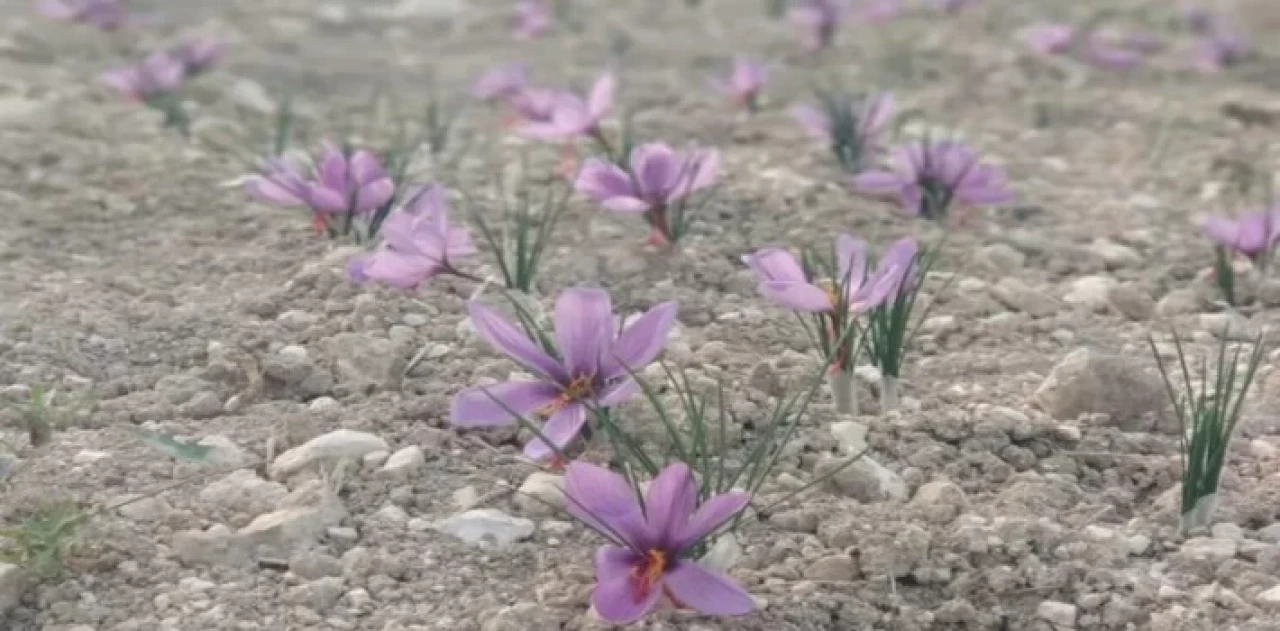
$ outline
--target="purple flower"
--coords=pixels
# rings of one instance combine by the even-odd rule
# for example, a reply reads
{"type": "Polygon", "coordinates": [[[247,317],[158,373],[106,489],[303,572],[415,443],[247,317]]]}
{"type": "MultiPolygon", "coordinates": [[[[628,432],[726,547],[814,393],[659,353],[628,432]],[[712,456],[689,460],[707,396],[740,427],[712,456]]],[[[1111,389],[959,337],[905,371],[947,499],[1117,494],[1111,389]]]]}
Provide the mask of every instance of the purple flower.
{"type": "Polygon", "coordinates": [[[108,71],[100,76],[101,81],[130,98],[140,101],[146,101],[175,91],[183,82],[186,76],[185,66],[182,62],[165,53],[154,53],[137,64],[108,71]]]}
{"type": "Polygon", "coordinates": [[[882,149],[879,137],[893,119],[895,109],[893,95],[883,94],[859,100],[840,94],[821,94],[822,108],[803,104],[794,106],[791,111],[794,118],[815,138],[822,141],[833,151],[843,167],[850,172],[856,172],[862,169],[869,160],[882,149]]]}
{"type": "Polygon", "coordinates": [[[553,96],[542,96],[541,99],[549,99],[549,103],[537,103],[550,106],[544,121],[529,117],[515,129],[521,134],[536,138],[560,140],[584,135],[591,136],[599,135],[599,123],[612,110],[616,88],[616,81],[612,73],[606,73],[596,80],[586,98],[570,92],[559,92],[553,96]]]}
{"type": "Polygon", "coordinates": [[[530,39],[538,37],[545,33],[551,27],[553,16],[551,10],[540,0],[521,0],[516,7],[516,24],[512,34],[519,39],[530,39]]]}
{"type": "Polygon", "coordinates": [[[750,496],[737,490],[709,497],[699,505],[697,484],[687,465],[678,462],[667,466],[649,485],[642,505],[623,476],[591,464],[578,461],[569,464],[565,478],[566,507],[572,515],[611,542],[600,548],[595,557],[597,583],[591,600],[596,612],[605,621],[624,625],[640,619],[654,608],[665,593],[672,601],[710,616],[733,616],[747,614],[755,608],[753,598],[728,576],[703,566],[691,558],[692,549],[744,509],[750,496]]]}
{"type": "Polygon", "coordinates": [[[902,11],[901,0],[864,0],[858,6],[856,11],[859,18],[863,21],[875,24],[886,22],[899,16],[902,11]]]}
{"type": "Polygon", "coordinates": [[[1197,49],[1195,60],[1196,67],[1209,72],[1216,72],[1230,66],[1236,65],[1250,58],[1253,53],[1252,45],[1246,37],[1225,27],[1215,26],[1209,30],[1197,49]]]}
{"type": "Polygon", "coordinates": [[[346,213],[369,214],[382,207],[394,196],[396,185],[386,174],[378,160],[371,152],[363,150],[357,151],[349,156],[332,144],[326,143],[315,181],[307,181],[297,168],[281,159],[269,160],[265,175],[251,178],[246,184],[247,193],[260,201],[285,207],[306,206],[319,215],[346,213]]]}
{"type": "Polygon", "coordinates": [[[791,19],[805,29],[806,47],[809,51],[816,51],[830,46],[834,37],[836,30],[843,18],[845,11],[844,3],[840,0],[799,0],[791,9],[791,19]]]}
{"type": "Polygon", "coordinates": [[[41,0],[38,5],[39,11],[47,17],[65,21],[89,23],[104,30],[115,30],[125,25],[129,19],[128,12],[122,0],[41,0]]]}
{"type": "Polygon", "coordinates": [[[1223,217],[1209,217],[1200,225],[1204,233],[1220,245],[1245,256],[1256,262],[1266,255],[1280,240],[1280,210],[1274,209],[1264,212],[1245,213],[1235,219],[1223,217]]]}
{"type": "Polygon", "coordinates": [[[821,313],[861,314],[880,305],[898,290],[903,272],[904,263],[897,257],[885,257],[873,274],[868,274],[865,243],[843,232],[836,239],[836,272],[838,279],[815,279],[808,275],[792,254],[782,249],[772,247],[763,249],[742,259],[760,278],[759,290],[765,296],[794,311],[821,313]]]}
{"type": "Polygon", "coordinates": [[[1073,26],[1062,24],[1043,24],[1031,26],[1022,31],[1021,37],[1028,46],[1035,52],[1042,55],[1056,55],[1068,52],[1075,38],[1076,30],[1073,26]]]}
{"type": "Polygon", "coordinates": [[[486,101],[502,100],[511,99],[525,90],[529,80],[529,70],[528,65],[522,62],[509,62],[489,69],[482,73],[473,85],[471,92],[475,98],[486,101]]]}
{"type": "Polygon", "coordinates": [[[1212,31],[1218,22],[1217,16],[1206,9],[1190,3],[1184,3],[1181,11],[1182,19],[1187,28],[1193,32],[1199,34],[1206,34],[1212,31]]]}
{"type": "Polygon", "coordinates": [[[617,334],[609,293],[601,289],[575,288],[562,291],[556,302],[553,317],[555,356],[549,354],[519,328],[488,307],[474,300],[468,306],[471,322],[480,337],[536,375],[534,380],[514,380],[487,386],[477,386],[461,391],[453,401],[450,417],[451,423],[466,427],[509,425],[517,421],[508,410],[521,415],[539,414],[547,418],[541,431],[556,449],[536,437],[525,446],[524,455],[537,460],[546,459],[574,439],[585,424],[589,406],[607,408],[621,403],[638,390],[628,371],[639,370],[654,360],[661,351],[676,320],[675,302],[658,304],[617,334]]]}
{"type": "Polygon", "coordinates": [[[171,49],[168,54],[183,63],[187,76],[194,76],[208,70],[224,56],[227,45],[221,40],[211,37],[200,37],[185,42],[171,49]]]}
{"type": "Polygon", "coordinates": [[[895,153],[893,170],[870,170],[854,177],[854,187],[869,194],[895,196],[909,214],[933,219],[942,218],[953,204],[976,206],[1000,205],[1009,202],[1014,198],[1007,185],[1003,171],[997,167],[982,164],[976,153],[968,147],[953,141],[926,141],[901,147],[895,153]]]}
{"type": "Polygon", "coordinates": [[[718,90],[734,99],[753,112],[757,109],[759,95],[768,77],[768,72],[765,65],[740,55],[735,58],[732,71],[727,78],[713,80],[713,86],[718,90]]]}
{"type": "Polygon", "coordinates": [[[625,213],[645,212],[651,228],[650,243],[654,245],[667,245],[678,236],[668,220],[667,209],[693,193],[709,187],[717,176],[720,159],[719,151],[694,149],[679,154],[664,143],[648,143],[633,148],[626,169],[607,161],[596,158],[588,159],[579,172],[575,182],[575,189],[611,211],[625,213]]]}
{"type": "Polygon", "coordinates": [[[348,267],[349,276],[356,282],[375,281],[403,289],[412,289],[438,275],[453,271],[452,262],[476,252],[468,230],[464,227],[450,225],[448,218],[449,208],[443,187],[433,186],[421,191],[408,205],[389,213],[381,227],[383,238],[382,246],[373,253],[355,259],[348,267]]]}

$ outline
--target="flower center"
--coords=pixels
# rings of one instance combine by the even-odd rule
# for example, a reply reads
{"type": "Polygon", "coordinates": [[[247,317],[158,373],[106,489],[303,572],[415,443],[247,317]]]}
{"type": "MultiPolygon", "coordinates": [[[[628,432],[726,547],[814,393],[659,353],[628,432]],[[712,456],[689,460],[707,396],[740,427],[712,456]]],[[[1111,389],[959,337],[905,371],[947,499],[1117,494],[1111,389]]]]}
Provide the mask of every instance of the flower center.
{"type": "Polygon", "coordinates": [[[840,290],[834,280],[825,278],[814,281],[813,284],[824,292],[829,300],[834,309],[840,302],[840,290]]]}
{"type": "Polygon", "coordinates": [[[553,401],[537,412],[544,417],[549,417],[569,403],[586,398],[592,393],[592,376],[581,376],[574,379],[566,386],[562,390],[559,396],[553,401]]]}
{"type": "Polygon", "coordinates": [[[919,184],[921,189],[920,216],[929,219],[938,219],[947,213],[950,197],[950,187],[940,179],[930,175],[922,178],[919,184]]]}
{"type": "Polygon", "coordinates": [[[633,594],[636,603],[646,600],[653,589],[660,581],[667,568],[666,552],[658,549],[650,549],[636,562],[631,571],[633,594]]]}

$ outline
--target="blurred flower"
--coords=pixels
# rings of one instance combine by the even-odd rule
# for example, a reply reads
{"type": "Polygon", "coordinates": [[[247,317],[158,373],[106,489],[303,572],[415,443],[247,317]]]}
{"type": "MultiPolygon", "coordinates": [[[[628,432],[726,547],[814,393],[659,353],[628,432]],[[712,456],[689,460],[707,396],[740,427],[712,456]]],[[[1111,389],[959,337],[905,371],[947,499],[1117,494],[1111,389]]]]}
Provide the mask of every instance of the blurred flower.
{"type": "Polygon", "coordinates": [[[1195,61],[1195,66],[1205,71],[1214,72],[1243,62],[1252,57],[1254,51],[1251,42],[1244,36],[1221,25],[1216,25],[1207,30],[1204,38],[1196,50],[1195,61]]]}
{"type": "Polygon", "coordinates": [[[699,502],[697,484],[686,463],[671,463],[649,484],[642,504],[625,478],[601,467],[579,461],[569,464],[565,478],[566,507],[578,520],[611,542],[598,550],[595,561],[597,583],[592,596],[593,607],[602,619],[613,624],[629,624],[649,613],[666,593],[678,605],[690,607],[708,616],[744,615],[755,609],[752,597],[726,575],[698,564],[691,556],[694,548],[745,508],[750,496],[736,491],[710,496],[699,502]]]}
{"type": "Polygon", "coordinates": [[[822,104],[821,108],[803,104],[794,106],[791,111],[793,116],[813,137],[826,143],[836,155],[842,166],[849,172],[858,172],[880,149],[880,137],[893,118],[895,110],[893,95],[883,94],[859,99],[843,94],[819,94],[822,104]]]}
{"type": "Polygon", "coordinates": [[[1022,31],[1021,36],[1024,42],[1034,51],[1043,55],[1054,55],[1067,53],[1075,37],[1075,27],[1063,24],[1042,24],[1029,27],[1022,31]]]}
{"type": "Polygon", "coordinates": [[[115,30],[125,25],[129,20],[128,11],[122,0],[41,0],[38,5],[39,11],[47,17],[67,21],[88,23],[104,30],[115,30]]]}
{"type": "Polygon", "coordinates": [[[547,106],[547,110],[535,113],[547,115],[542,121],[528,116],[515,130],[524,135],[537,138],[562,140],[579,136],[599,136],[599,123],[612,110],[616,88],[616,80],[612,74],[606,73],[596,80],[586,98],[568,91],[538,97],[537,106],[547,106]]]}
{"type": "Polygon", "coordinates": [[[480,337],[535,375],[535,380],[515,380],[465,389],[454,398],[449,418],[452,424],[467,427],[510,425],[517,422],[512,413],[523,415],[538,414],[547,420],[540,431],[555,447],[535,438],[525,445],[524,455],[536,460],[548,459],[577,436],[585,424],[589,406],[605,408],[620,404],[639,389],[628,371],[639,371],[655,359],[664,347],[677,315],[674,301],[656,305],[618,334],[609,294],[602,289],[574,288],[561,292],[556,302],[553,317],[555,356],[491,308],[473,300],[468,306],[472,325],[480,337]]]}
{"type": "Polygon", "coordinates": [[[806,47],[809,51],[816,51],[830,46],[834,38],[835,33],[844,15],[845,8],[842,0],[797,0],[791,11],[791,18],[798,24],[805,29],[806,47]]]}
{"type": "Polygon", "coordinates": [[[858,18],[865,22],[876,24],[886,22],[899,16],[903,10],[901,0],[863,0],[857,5],[856,12],[858,18]]]}
{"type": "Polygon", "coordinates": [[[476,252],[468,230],[464,227],[451,225],[448,219],[449,207],[443,187],[433,186],[421,191],[408,205],[390,212],[381,226],[382,244],[375,252],[355,259],[348,267],[349,276],[356,282],[375,281],[403,289],[412,289],[438,275],[453,272],[452,263],[476,252]]]}
{"type": "Polygon", "coordinates": [[[627,168],[596,158],[588,159],[580,170],[575,181],[575,188],[607,209],[616,212],[630,213],[643,212],[651,228],[649,243],[656,246],[668,245],[679,237],[678,226],[672,226],[668,209],[691,195],[712,185],[717,177],[720,160],[719,152],[713,149],[703,150],[694,149],[681,153],[662,143],[648,143],[637,146],[631,151],[627,168]]]}
{"type": "Polygon", "coordinates": [[[854,186],[865,193],[896,197],[908,213],[930,219],[938,219],[946,215],[953,204],[973,206],[986,206],[1003,204],[1012,201],[1013,197],[1007,186],[1003,171],[997,167],[982,164],[974,151],[956,141],[924,141],[899,148],[895,154],[893,169],[867,171],[854,177],[854,186]]]}
{"type": "Polygon", "coordinates": [[[143,102],[171,93],[181,86],[186,77],[185,65],[179,60],[166,53],[153,53],[140,62],[133,65],[110,70],[100,75],[101,81],[130,98],[143,102]]]}
{"type": "Polygon", "coordinates": [[[513,31],[515,37],[521,39],[529,39],[539,37],[549,30],[553,21],[552,11],[540,0],[521,0],[516,7],[516,24],[513,31]]]}
{"type": "Polygon", "coordinates": [[[369,215],[389,202],[395,193],[395,184],[387,175],[376,157],[369,151],[361,150],[348,155],[332,144],[325,143],[314,181],[307,180],[297,167],[281,159],[270,159],[263,175],[252,177],[246,183],[246,191],[257,200],[284,207],[306,206],[317,215],[317,228],[323,228],[326,215],[345,214],[369,215]]]}
{"type": "Polygon", "coordinates": [[[527,86],[529,79],[529,70],[528,65],[522,62],[510,62],[487,69],[479,76],[473,85],[471,92],[475,98],[486,101],[501,100],[509,99],[521,93],[527,86]]]}
{"type": "Polygon", "coordinates": [[[167,54],[183,63],[187,77],[192,77],[206,71],[219,61],[225,55],[226,47],[224,41],[211,37],[198,37],[185,42],[169,50],[167,54]]]}
{"type": "Polygon", "coordinates": [[[1182,19],[1187,28],[1193,32],[1200,34],[1205,34],[1211,31],[1217,24],[1217,16],[1211,12],[1201,7],[1191,3],[1184,3],[1181,12],[1182,19]]]}
{"type": "Polygon", "coordinates": [[[811,278],[793,255],[780,248],[771,247],[743,257],[743,261],[760,277],[759,290],[763,295],[794,311],[860,314],[880,305],[896,291],[900,282],[900,271],[893,266],[897,261],[882,262],[874,274],[867,274],[866,244],[843,232],[836,239],[836,278],[811,278]]]}
{"type": "Polygon", "coordinates": [[[1084,32],[1072,26],[1060,24],[1041,24],[1022,30],[1022,40],[1035,52],[1042,55],[1063,55],[1075,53],[1079,60],[1100,67],[1115,70],[1126,70],[1140,65],[1148,55],[1164,48],[1165,42],[1150,34],[1126,34],[1096,29],[1084,32]]]}
{"type": "Polygon", "coordinates": [[[1245,213],[1235,218],[1223,217],[1210,217],[1204,220],[1201,225],[1203,232],[1214,241],[1225,248],[1243,255],[1257,263],[1280,241],[1280,207],[1262,212],[1245,213]]]}
{"type": "Polygon", "coordinates": [[[768,77],[768,72],[765,65],[740,55],[735,58],[730,75],[726,78],[718,78],[713,81],[713,86],[718,90],[734,99],[752,112],[757,111],[759,95],[768,77]]]}

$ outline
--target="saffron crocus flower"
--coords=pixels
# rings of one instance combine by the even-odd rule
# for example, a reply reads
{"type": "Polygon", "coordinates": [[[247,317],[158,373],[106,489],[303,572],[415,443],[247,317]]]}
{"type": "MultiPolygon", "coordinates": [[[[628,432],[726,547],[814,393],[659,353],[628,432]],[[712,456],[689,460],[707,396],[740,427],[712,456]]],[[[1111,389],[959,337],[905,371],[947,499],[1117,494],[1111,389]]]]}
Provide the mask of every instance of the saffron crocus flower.
{"type": "Polygon", "coordinates": [[[283,207],[307,207],[313,212],[317,231],[324,232],[329,216],[341,214],[368,216],[385,205],[395,194],[395,184],[386,174],[375,156],[366,150],[357,151],[349,156],[332,144],[326,142],[315,180],[308,180],[297,167],[282,159],[270,159],[262,175],[251,177],[246,183],[246,191],[256,200],[283,207]]]}
{"type": "Polygon", "coordinates": [[[408,205],[390,212],[381,226],[382,244],[375,252],[355,259],[347,268],[351,279],[356,282],[375,281],[403,289],[412,289],[436,276],[447,273],[456,273],[453,262],[477,252],[466,227],[450,225],[448,215],[450,210],[443,186],[432,186],[419,193],[408,205]]]}
{"type": "Polygon", "coordinates": [[[793,255],[780,248],[765,248],[742,259],[760,278],[759,290],[763,295],[794,311],[814,313],[829,313],[846,312],[855,316],[878,306],[897,290],[899,272],[891,265],[883,265],[873,274],[868,274],[865,243],[843,232],[836,239],[836,265],[834,278],[814,278],[812,272],[806,272],[793,255]]]}
{"type": "Polygon", "coordinates": [[[169,51],[169,55],[183,63],[187,77],[195,76],[208,70],[220,60],[225,53],[226,47],[224,41],[211,37],[198,37],[185,42],[175,47],[169,51]]]}
{"type": "Polygon", "coordinates": [[[806,49],[812,52],[831,46],[835,33],[843,18],[845,10],[843,0],[798,0],[791,10],[791,18],[805,30],[806,49]]]}
{"type": "Polygon", "coordinates": [[[616,81],[612,73],[606,73],[597,79],[585,99],[571,92],[560,92],[550,98],[548,119],[542,120],[527,119],[516,128],[519,133],[536,138],[561,140],[581,136],[600,137],[599,125],[603,118],[612,110],[616,89],[616,81]]]}
{"type": "Polygon", "coordinates": [[[552,24],[552,11],[540,0],[521,0],[516,7],[516,23],[512,34],[518,39],[530,39],[538,37],[548,31],[552,24]]]}
{"type": "Polygon", "coordinates": [[[750,111],[755,112],[758,108],[758,101],[759,95],[768,77],[767,67],[744,56],[737,56],[734,61],[732,71],[727,78],[713,80],[713,86],[721,92],[732,98],[750,111]]]}
{"type": "Polygon", "coordinates": [[[973,150],[957,142],[927,140],[899,148],[895,154],[892,170],[875,170],[862,173],[854,177],[854,187],[868,194],[896,197],[906,211],[913,215],[934,219],[944,217],[952,205],[987,206],[1008,203],[1013,199],[1002,170],[997,167],[983,164],[973,150]]]}
{"type": "Polygon", "coordinates": [[[522,62],[511,62],[493,67],[483,72],[472,86],[471,94],[476,98],[485,101],[503,100],[510,99],[521,93],[527,86],[529,79],[529,70],[528,65],[522,62]]]}
{"type": "Polygon", "coordinates": [[[1045,55],[1055,55],[1067,53],[1075,40],[1076,28],[1063,24],[1041,24],[1028,27],[1022,31],[1021,37],[1028,47],[1038,54],[1045,55]]]}
{"type": "Polygon", "coordinates": [[[471,387],[459,393],[452,403],[450,422],[465,427],[510,425],[517,422],[510,412],[522,415],[539,414],[547,419],[540,433],[554,444],[550,446],[536,437],[525,446],[524,455],[536,460],[549,458],[575,438],[584,427],[589,407],[607,408],[621,403],[638,390],[628,371],[638,371],[654,360],[663,348],[676,319],[676,303],[668,302],[655,306],[617,334],[609,293],[595,288],[571,288],[560,293],[552,316],[554,349],[545,349],[494,310],[474,300],[468,306],[471,322],[481,338],[522,365],[536,377],[532,380],[514,380],[487,386],[471,387]]]}
{"type": "Polygon", "coordinates": [[[181,86],[186,76],[185,64],[166,53],[154,53],[137,64],[111,70],[102,74],[100,78],[105,83],[131,99],[146,102],[170,94],[181,86]]]}
{"type": "Polygon", "coordinates": [[[125,25],[129,20],[128,12],[122,0],[41,0],[38,5],[39,11],[47,17],[67,21],[88,23],[104,30],[115,30],[125,25]]]}
{"type": "Polygon", "coordinates": [[[1215,72],[1243,62],[1250,58],[1253,53],[1252,45],[1246,37],[1221,26],[1215,26],[1209,29],[1204,39],[1197,48],[1195,59],[1196,67],[1209,72],[1215,72]]]}
{"type": "Polygon", "coordinates": [[[1280,240],[1280,209],[1272,211],[1245,213],[1236,218],[1220,217],[1208,217],[1201,225],[1203,232],[1219,245],[1232,251],[1243,255],[1259,266],[1264,262],[1269,252],[1280,240]]]}
{"type": "Polygon", "coordinates": [[[712,149],[677,152],[664,143],[647,143],[635,147],[631,152],[627,169],[598,158],[587,159],[576,179],[575,188],[610,211],[624,213],[644,213],[651,228],[650,244],[665,245],[679,239],[684,217],[668,215],[672,208],[680,216],[684,209],[679,205],[691,194],[709,187],[715,180],[720,160],[719,151],[712,149]]]}
{"type": "Polygon", "coordinates": [[[821,108],[803,104],[792,107],[792,115],[812,136],[827,143],[847,172],[858,172],[881,149],[879,137],[892,120],[895,110],[893,97],[888,93],[859,100],[844,94],[819,94],[822,104],[821,108]]]}
{"type": "Polygon", "coordinates": [[[699,505],[697,484],[688,466],[681,462],[669,465],[650,483],[642,505],[623,476],[578,460],[568,466],[565,478],[566,507],[572,515],[611,542],[600,548],[595,557],[597,583],[592,596],[593,608],[602,619],[618,625],[637,621],[655,608],[665,594],[676,603],[710,616],[745,615],[754,609],[754,600],[728,576],[699,564],[691,556],[694,548],[745,508],[750,496],[734,491],[708,497],[699,505]]]}

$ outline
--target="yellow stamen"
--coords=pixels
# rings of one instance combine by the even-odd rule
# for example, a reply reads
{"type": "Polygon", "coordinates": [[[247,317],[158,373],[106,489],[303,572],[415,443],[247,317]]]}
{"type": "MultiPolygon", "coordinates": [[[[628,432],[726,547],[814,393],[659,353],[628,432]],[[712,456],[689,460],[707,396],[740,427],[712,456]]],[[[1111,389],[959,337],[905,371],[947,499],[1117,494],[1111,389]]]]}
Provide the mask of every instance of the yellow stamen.
{"type": "Polygon", "coordinates": [[[659,583],[667,567],[666,551],[650,548],[631,570],[633,595],[637,602],[646,599],[655,585],[659,583]]]}
{"type": "Polygon", "coordinates": [[[592,378],[588,376],[582,376],[573,380],[561,393],[556,399],[537,412],[542,417],[549,417],[569,403],[586,398],[591,394],[592,378]]]}

